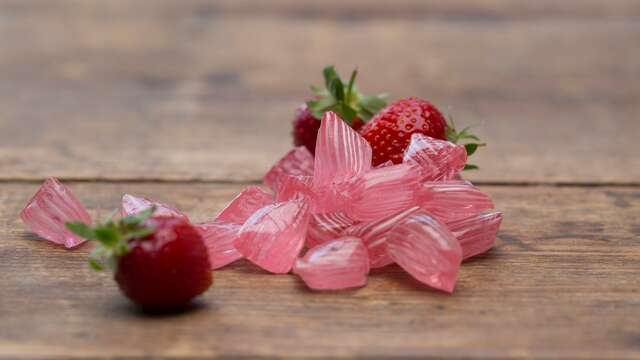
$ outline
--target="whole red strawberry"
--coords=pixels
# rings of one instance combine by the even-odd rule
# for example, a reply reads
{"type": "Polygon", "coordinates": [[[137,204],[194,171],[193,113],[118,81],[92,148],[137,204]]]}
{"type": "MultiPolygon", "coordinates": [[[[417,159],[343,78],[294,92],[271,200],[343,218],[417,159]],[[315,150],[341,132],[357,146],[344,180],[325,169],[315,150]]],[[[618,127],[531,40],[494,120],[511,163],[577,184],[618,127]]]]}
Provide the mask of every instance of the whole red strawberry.
{"type": "Polygon", "coordinates": [[[311,86],[316,97],[297,109],[294,117],[292,134],[295,146],[305,146],[313,154],[315,150],[316,139],[322,116],[324,112],[329,111],[335,112],[354,129],[358,130],[373,116],[386,105],[383,95],[377,96],[366,96],[359,92],[355,84],[355,79],[357,75],[357,70],[353,71],[347,84],[343,83],[333,66],[327,66],[323,71],[325,82],[325,88],[311,86]]]}
{"type": "Polygon", "coordinates": [[[90,264],[99,271],[106,264],[112,266],[115,272],[115,279],[123,293],[131,300],[147,309],[170,309],[180,307],[209,288],[213,280],[208,254],[203,240],[199,233],[186,219],[174,217],[149,217],[152,212],[143,212],[137,215],[126,217],[117,222],[111,221],[93,228],[80,223],[67,224],[68,228],[78,234],[91,240],[96,240],[100,242],[92,253],[90,264]]]}

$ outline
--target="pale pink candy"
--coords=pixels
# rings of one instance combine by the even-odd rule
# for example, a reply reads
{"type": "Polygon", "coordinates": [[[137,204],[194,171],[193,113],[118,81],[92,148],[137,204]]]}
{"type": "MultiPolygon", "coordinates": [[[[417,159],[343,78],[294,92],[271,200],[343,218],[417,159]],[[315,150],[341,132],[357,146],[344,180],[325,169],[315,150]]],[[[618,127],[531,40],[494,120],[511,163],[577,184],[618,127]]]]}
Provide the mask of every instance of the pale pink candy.
{"type": "Polygon", "coordinates": [[[313,189],[312,180],[312,176],[300,176],[284,175],[280,184],[280,186],[276,194],[276,202],[280,202],[298,199],[307,201],[310,207],[310,211],[314,213],[315,207],[315,201],[316,195],[313,189]]]}
{"type": "Polygon", "coordinates": [[[66,229],[65,223],[68,222],[78,221],[87,224],[91,224],[91,220],[90,216],[71,190],[54,178],[48,178],[41,186],[36,193],[27,204],[20,214],[21,219],[34,232],[43,238],[60,245],[70,248],[80,245],[86,240],[76,235],[66,229]]]}
{"type": "Polygon", "coordinates": [[[363,174],[371,168],[372,150],[368,142],[333,112],[326,112],[323,117],[317,138],[315,153],[314,182],[314,188],[319,189],[330,185],[349,181],[358,176],[363,174]]]}
{"type": "Polygon", "coordinates": [[[462,251],[457,239],[445,226],[426,212],[422,210],[409,216],[397,223],[388,235],[386,244],[388,253],[394,261],[417,280],[431,287],[450,293],[454,290],[462,257],[462,251]]]}
{"type": "Polygon", "coordinates": [[[350,209],[356,198],[361,197],[363,193],[363,187],[364,183],[357,178],[339,183],[331,184],[321,187],[314,187],[313,190],[315,194],[314,200],[314,213],[329,213],[350,211],[350,209]]]}
{"type": "Polygon", "coordinates": [[[374,167],[376,168],[380,168],[389,166],[393,166],[394,165],[393,161],[389,160],[387,160],[387,161],[376,166],[374,167]]]}
{"type": "Polygon", "coordinates": [[[124,194],[122,198],[121,207],[121,212],[122,216],[134,215],[153,206],[156,208],[154,214],[156,216],[168,216],[179,217],[188,220],[188,217],[177,209],[169,205],[149,199],[128,194],[124,194]]]}
{"type": "Polygon", "coordinates": [[[449,180],[438,182],[427,182],[423,184],[417,195],[420,207],[426,210],[432,215],[442,222],[448,222],[478,214],[495,206],[489,197],[484,193],[467,181],[461,180],[449,180]]]}
{"type": "Polygon", "coordinates": [[[446,224],[449,229],[456,237],[461,245],[463,260],[483,253],[489,250],[494,244],[502,219],[502,213],[498,212],[491,212],[493,213],[478,214],[471,217],[450,222],[446,224]]]}
{"type": "Polygon", "coordinates": [[[235,241],[234,245],[243,256],[262,268],[273,273],[285,273],[289,272],[303,246],[310,216],[307,203],[299,200],[271,204],[261,208],[246,221],[239,231],[239,238],[235,241]]]}
{"type": "Polygon", "coordinates": [[[337,238],[348,228],[354,225],[357,222],[344,213],[324,213],[320,214],[315,214],[311,216],[306,241],[306,245],[309,247],[313,247],[337,238]]]}
{"type": "Polygon", "coordinates": [[[393,227],[399,222],[410,215],[420,211],[419,207],[412,207],[387,217],[369,222],[363,222],[350,227],[343,231],[342,234],[361,238],[368,250],[371,268],[380,268],[394,263],[387,251],[386,246],[387,236],[393,227]]]}
{"type": "Polygon", "coordinates": [[[242,254],[235,248],[234,243],[238,236],[238,232],[241,226],[237,224],[229,223],[218,221],[208,223],[204,223],[195,225],[196,228],[202,236],[207,248],[212,269],[218,269],[238,259],[242,258],[242,254]]]}
{"type": "Polygon", "coordinates": [[[276,193],[278,189],[283,175],[306,176],[312,176],[314,171],[314,160],[313,156],[305,146],[299,146],[290,151],[271,168],[263,178],[264,183],[276,193]]]}
{"type": "Polygon", "coordinates": [[[359,192],[348,205],[349,212],[352,217],[361,221],[369,221],[386,217],[413,206],[416,204],[416,199],[415,194],[419,186],[419,174],[409,164],[399,164],[385,167],[372,169],[366,173],[358,180],[360,187],[354,187],[353,193],[359,192]]]}
{"type": "Polygon", "coordinates": [[[216,221],[221,221],[238,224],[242,225],[249,217],[259,209],[269,204],[273,203],[273,196],[257,186],[249,186],[239,194],[220,212],[216,218],[216,221]]]}
{"type": "Polygon", "coordinates": [[[405,151],[403,159],[404,162],[417,165],[422,176],[423,180],[435,181],[440,180],[447,180],[452,178],[459,172],[463,170],[467,159],[467,155],[464,146],[454,144],[450,142],[429,137],[420,133],[414,133],[411,138],[411,142],[405,151]]]}
{"type": "Polygon", "coordinates": [[[317,290],[336,290],[348,288],[359,287],[366,285],[369,268],[369,261],[366,248],[360,239],[353,237],[343,237],[312,248],[301,258],[297,259],[293,268],[293,272],[301,277],[308,287],[317,290]]]}

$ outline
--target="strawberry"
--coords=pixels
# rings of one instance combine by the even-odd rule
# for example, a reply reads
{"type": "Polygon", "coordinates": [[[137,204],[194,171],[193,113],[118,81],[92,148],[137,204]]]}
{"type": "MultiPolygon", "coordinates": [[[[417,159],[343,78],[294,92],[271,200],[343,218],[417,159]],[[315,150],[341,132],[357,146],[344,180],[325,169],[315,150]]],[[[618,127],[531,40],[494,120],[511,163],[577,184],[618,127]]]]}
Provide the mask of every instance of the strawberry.
{"type": "Polygon", "coordinates": [[[95,270],[101,270],[108,264],[115,272],[115,279],[120,289],[129,299],[147,309],[173,309],[185,304],[208,289],[212,283],[212,273],[206,247],[202,238],[198,232],[186,219],[168,216],[158,217],[151,217],[153,209],[149,209],[138,214],[125,217],[117,221],[111,220],[93,228],[83,223],[67,223],[67,228],[82,237],[100,242],[92,252],[89,263],[95,270]]]}
{"type": "Polygon", "coordinates": [[[354,129],[358,130],[386,104],[384,99],[385,95],[371,96],[366,96],[359,92],[355,84],[357,70],[353,71],[347,85],[343,82],[333,66],[326,66],[323,71],[325,82],[325,89],[315,86],[310,87],[316,96],[297,109],[293,123],[293,129],[292,133],[295,146],[305,146],[312,154],[314,153],[317,134],[323,113],[327,111],[335,112],[354,129]]]}
{"type": "MultiPolygon", "coordinates": [[[[476,136],[469,133],[467,128],[460,132],[456,132],[453,122],[448,124],[441,112],[432,104],[428,101],[413,97],[396,101],[383,109],[360,130],[360,134],[369,142],[373,150],[373,165],[377,166],[388,161],[398,164],[402,162],[404,151],[408,147],[412,133],[421,133],[433,138],[451,141],[455,143],[465,140],[479,140],[476,136]]],[[[475,143],[465,145],[469,156],[479,147],[485,144],[475,143]]],[[[474,164],[468,167],[473,168],[474,164]]]]}

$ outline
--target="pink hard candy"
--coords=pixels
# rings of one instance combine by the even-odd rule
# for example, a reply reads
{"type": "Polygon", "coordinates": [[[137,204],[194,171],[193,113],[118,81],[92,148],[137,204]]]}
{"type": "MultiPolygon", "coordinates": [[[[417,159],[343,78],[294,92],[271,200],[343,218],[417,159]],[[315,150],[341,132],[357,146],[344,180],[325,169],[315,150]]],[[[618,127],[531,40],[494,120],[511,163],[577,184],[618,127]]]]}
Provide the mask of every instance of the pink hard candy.
{"type": "Polygon", "coordinates": [[[420,211],[419,207],[411,207],[390,216],[373,221],[359,223],[344,230],[341,234],[361,238],[368,250],[370,263],[371,268],[380,268],[394,263],[387,251],[386,245],[387,237],[392,228],[399,222],[412,214],[420,211]]]}
{"type": "Polygon", "coordinates": [[[372,169],[359,178],[356,185],[351,189],[353,200],[347,204],[351,216],[356,219],[362,221],[371,221],[395,214],[416,204],[416,199],[415,194],[418,189],[419,183],[419,173],[407,164],[398,164],[395,165],[372,169]]]}
{"type": "Polygon", "coordinates": [[[299,146],[290,151],[271,168],[264,177],[263,180],[266,185],[275,192],[277,192],[284,175],[303,176],[312,176],[314,171],[314,160],[313,156],[305,146],[299,146]]]}
{"type": "Polygon", "coordinates": [[[398,222],[388,234],[386,244],[387,250],[393,261],[419,281],[431,287],[450,293],[454,290],[462,257],[462,251],[457,239],[445,226],[426,212],[422,210],[412,214],[398,222]]]}
{"type": "Polygon", "coordinates": [[[216,218],[216,221],[231,223],[242,225],[247,219],[259,209],[269,204],[273,203],[273,196],[257,186],[249,186],[239,194],[220,212],[216,218]]]}
{"type": "Polygon", "coordinates": [[[369,269],[369,261],[366,248],[360,239],[353,237],[342,237],[312,248],[301,258],[297,259],[293,268],[293,272],[301,277],[308,287],[317,290],[334,290],[365,286],[369,269]]]}
{"type": "Polygon", "coordinates": [[[368,142],[333,112],[325,112],[318,133],[315,152],[314,183],[314,187],[318,189],[343,182],[350,181],[355,177],[362,175],[371,168],[372,150],[368,142]]]}
{"type": "Polygon", "coordinates": [[[194,225],[202,237],[207,248],[212,269],[218,269],[243,257],[242,254],[235,248],[234,243],[237,239],[240,225],[231,223],[227,223],[219,221],[213,222],[194,225]]]}
{"type": "Polygon", "coordinates": [[[442,222],[448,222],[478,214],[495,206],[487,194],[484,193],[467,181],[461,180],[447,180],[449,181],[427,182],[422,185],[417,195],[419,206],[426,210],[433,216],[442,222]]]}
{"type": "Polygon", "coordinates": [[[494,244],[502,219],[502,213],[498,212],[491,212],[493,213],[478,214],[467,218],[461,219],[446,223],[447,226],[458,240],[461,246],[463,260],[483,253],[489,250],[494,244]]]}
{"type": "Polygon", "coordinates": [[[153,206],[156,208],[154,214],[156,216],[170,216],[179,217],[188,220],[187,216],[174,207],[160,202],[154,201],[149,199],[128,194],[124,194],[121,203],[121,215],[124,216],[134,215],[153,206]]]}
{"type": "Polygon", "coordinates": [[[68,222],[78,221],[87,224],[91,224],[91,220],[90,216],[84,207],[72,192],[71,190],[54,178],[48,178],[41,186],[36,193],[27,204],[20,214],[21,219],[34,232],[43,238],[60,245],[70,248],[80,245],[86,240],[75,235],[66,228],[65,223],[68,222]]]}
{"type": "Polygon", "coordinates": [[[280,202],[292,200],[304,200],[309,204],[311,212],[315,212],[316,194],[313,189],[312,178],[311,176],[301,176],[285,175],[283,177],[275,198],[276,202],[280,202]]]}
{"type": "Polygon", "coordinates": [[[324,213],[320,214],[312,214],[310,221],[306,241],[306,245],[309,247],[314,247],[339,237],[347,229],[354,225],[356,221],[344,213],[324,213]]]}
{"type": "Polygon", "coordinates": [[[452,179],[458,173],[463,170],[467,159],[467,154],[464,146],[454,144],[450,142],[429,137],[420,133],[414,133],[411,138],[410,144],[405,151],[403,162],[415,165],[420,173],[423,180],[430,181],[435,181],[452,179]]]}
{"type": "Polygon", "coordinates": [[[290,271],[299,253],[304,245],[310,215],[307,203],[297,200],[267,205],[255,212],[244,224],[240,229],[238,238],[234,244],[237,250],[245,257],[258,266],[273,273],[286,273],[290,271]]]}

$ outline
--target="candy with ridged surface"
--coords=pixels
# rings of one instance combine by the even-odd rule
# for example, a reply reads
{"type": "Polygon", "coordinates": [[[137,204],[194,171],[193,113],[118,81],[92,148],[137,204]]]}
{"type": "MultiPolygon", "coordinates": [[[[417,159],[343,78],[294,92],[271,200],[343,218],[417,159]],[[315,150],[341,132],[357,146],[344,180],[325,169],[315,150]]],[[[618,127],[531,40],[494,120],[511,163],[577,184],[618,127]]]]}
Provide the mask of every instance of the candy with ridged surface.
{"type": "Polygon", "coordinates": [[[32,231],[45,239],[68,248],[76,247],[86,241],[86,240],[76,235],[67,229],[65,225],[66,222],[77,221],[87,224],[91,224],[91,220],[90,216],[84,207],[68,187],[67,187],[54,178],[47,178],[36,193],[27,204],[20,214],[22,221],[31,228],[32,231]]]}

